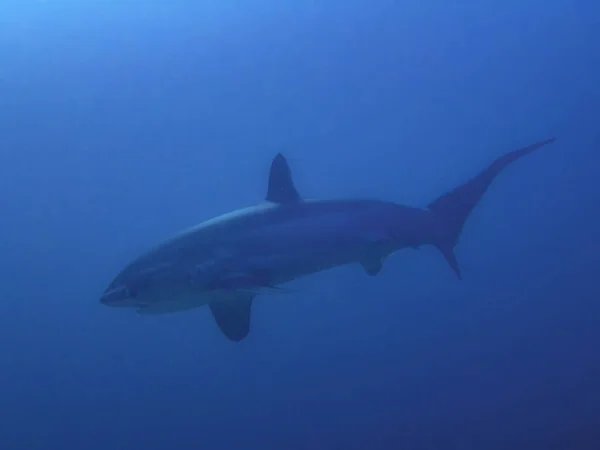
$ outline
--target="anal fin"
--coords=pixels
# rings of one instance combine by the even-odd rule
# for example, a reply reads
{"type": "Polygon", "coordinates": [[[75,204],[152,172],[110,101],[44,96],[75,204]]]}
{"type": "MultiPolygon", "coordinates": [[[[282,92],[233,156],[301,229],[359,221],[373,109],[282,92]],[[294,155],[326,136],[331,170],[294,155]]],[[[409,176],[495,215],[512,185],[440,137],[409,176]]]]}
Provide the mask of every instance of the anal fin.
{"type": "Polygon", "coordinates": [[[248,335],[250,327],[250,319],[252,302],[254,297],[254,293],[240,293],[239,297],[231,299],[215,301],[209,303],[209,307],[214,318],[220,330],[228,339],[238,342],[242,340],[248,335]]]}
{"type": "Polygon", "coordinates": [[[382,259],[378,256],[370,256],[362,259],[360,263],[365,271],[369,276],[376,276],[382,270],[383,264],[382,259]]]}

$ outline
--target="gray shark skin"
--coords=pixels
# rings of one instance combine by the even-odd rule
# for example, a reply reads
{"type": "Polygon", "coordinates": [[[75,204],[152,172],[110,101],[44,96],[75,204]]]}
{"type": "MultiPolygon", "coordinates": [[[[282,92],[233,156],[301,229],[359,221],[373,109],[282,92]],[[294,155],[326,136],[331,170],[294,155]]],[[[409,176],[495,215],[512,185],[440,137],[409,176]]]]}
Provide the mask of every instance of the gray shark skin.
{"type": "Polygon", "coordinates": [[[112,282],[101,297],[101,303],[109,306],[134,308],[141,314],[158,314],[185,310],[208,305],[219,328],[226,337],[233,341],[241,341],[249,334],[252,300],[262,292],[280,289],[280,285],[295,279],[338,266],[359,263],[368,275],[375,276],[381,271],[384,260],[391,254],[402,249],[432,245],[438,248],[460,280],[461,274],[454,252],[465,222],[491,183],[510,163],[554,141],[553,138],[508,153],[500,157],[475,177],[421,209],[378,200],[303,200],[295,187],[289,166],[283,155],[277,154],[272,161],[266,198],[263,203],[216,217],[180,233],[131,262],[112,282]]]}

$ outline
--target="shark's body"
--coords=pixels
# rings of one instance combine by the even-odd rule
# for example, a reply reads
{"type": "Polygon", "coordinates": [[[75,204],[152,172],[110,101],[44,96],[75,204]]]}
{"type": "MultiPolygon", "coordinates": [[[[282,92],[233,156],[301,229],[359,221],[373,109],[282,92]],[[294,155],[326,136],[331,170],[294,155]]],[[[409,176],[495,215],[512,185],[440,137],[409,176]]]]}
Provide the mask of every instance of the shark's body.
{"type": "Polygon", "coordinates": [[[264,203],[211,219],[179,234],[135,260],[116,277],[102,297],[102,303],[112,306],[134,307],[141,313],[153,314],[185,310],[208,304],[222,332],[231,340],[239,341],[249,334],[251,302],[259,293],[300,277],[338,266],[355,263],[361,264],[368,274],[374,276],[381,270],[384,259],[392,253],[406,247],[437,246],[460,279],[460,270],[453,251],[467,218],[491,182],[508,164],[526,154],[554,140],[550,139],[507,154],[498,159],[476,177],[433,202],[426,209],[414,208],[383,201],[369,200],[302,200],[294,185],[288,164],[282,155],[277,155],[272,162],[267,195],[264,203]]]}

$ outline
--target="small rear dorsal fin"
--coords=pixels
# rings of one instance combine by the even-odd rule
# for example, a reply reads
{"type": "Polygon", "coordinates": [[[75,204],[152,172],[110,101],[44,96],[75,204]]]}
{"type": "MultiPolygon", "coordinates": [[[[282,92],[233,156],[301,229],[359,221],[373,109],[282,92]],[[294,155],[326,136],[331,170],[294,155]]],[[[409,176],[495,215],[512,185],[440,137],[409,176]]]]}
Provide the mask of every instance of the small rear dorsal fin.
{"type": "Polygon", "coordinates": [[[287,204],[300,202],[301,198],[294,185],[290,168],[286,159],[280,152],[272,160],[269,178],[268,189],[266,200],[270,202],[282,204],[287,204]]]}

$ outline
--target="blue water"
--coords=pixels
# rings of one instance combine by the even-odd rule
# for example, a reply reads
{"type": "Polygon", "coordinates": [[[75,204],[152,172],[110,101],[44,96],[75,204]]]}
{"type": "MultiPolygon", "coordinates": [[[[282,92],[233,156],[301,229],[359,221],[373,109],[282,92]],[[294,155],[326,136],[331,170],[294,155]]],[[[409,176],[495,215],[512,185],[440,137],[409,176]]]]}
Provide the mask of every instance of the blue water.
{"type": "Polygon", "coordinates": [[[599,231],[600,6],[590,1],[365,1],[142,1],[4,0],[0,4],[0,450],[77,449],[245,449],[319,450],[340,449],[600,449],[600,345],[599,231]],[[134,257],[175,232],[221,213],[263,200],[271,157],[281,150],[289,158],[299,191],[309,198],[373,197],[420,207],[469,178],[502,153],[554,136],[558,142],[512,165],[495,182],[469,220],[456,253],[465,279],[459,282],[436,249],[405,250],[389,258],[379,277],[368,277],[357,264],[295,281],[293,293],[260,297],[254,303],[251,335],[238,345],[223,338],[206,308],[167,316],[145,317],[100,305],[99,296],[115,274],[134,257]]]}

